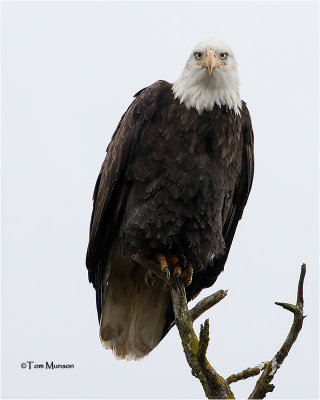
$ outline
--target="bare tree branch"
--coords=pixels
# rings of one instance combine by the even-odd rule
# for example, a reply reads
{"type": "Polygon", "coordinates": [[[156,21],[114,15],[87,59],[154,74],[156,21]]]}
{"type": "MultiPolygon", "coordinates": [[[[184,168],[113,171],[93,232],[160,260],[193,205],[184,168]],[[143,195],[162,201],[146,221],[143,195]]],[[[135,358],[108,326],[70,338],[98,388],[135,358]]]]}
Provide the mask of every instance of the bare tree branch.
{"type": "Polygon", "coordinates": [[[258,375],[264,369],[268,362],[262,362],[262,363],[252,368],[248,368],[236,374],[234,374],[230,376],[226,379],[227,383],[229,384],[242,380],[258,375]]]}
{"type": "Polygon", "coordinates": [[[219,302],[227,295],[227,291],[221,290],[209,296],[202,300],[190,311],[188,310],[185,289],[183,282],[179,280],[173,283],[171,287],[171,294],[176,322],[170,325],[176,324],[178,328],[186,358],[193,375],[200,380],[206,396],[210,399],[214,398],[223,399],[233,399],[234,397],[230,387],[231,383],[257,375],[263,370],[262,374],[258,380],[252,393],[250,394],[249,399],[263,399],[267,393],[273,391],[274,385],[270,383],[278,369],[288,354],[302,327],[304,317],[303,314],[303,286],[306,269],[305,263],[301,268],[301,272],[299,281],[296,305],[285,303],[275,303],[294,313],[294,320],[289,333],[285,341],[273,359],[270,361],[262,363],[253,368],[248,368],[237,374],[234,374],[225,379],[216,372],[207,359],[206,355],[210,338],[209,337],[209,322],[208,318],[202,326],[201,324],[199,339],[195,333],[193,325],[194,320],[204,313],[208,309],[219,302]]]}
{"type": "Polygon", "coordinates": [[[223,299],[227,295],[228,291],[229,290],[220,290],[215,293],[207,297],[206,297],[197,303],[195,307],[193,307],[190,311],[192,321],[194,321],[199,317],[206,311],[215,305],[223,299]]]}
{"type": "Polygon", "coordinates": [[[303,297],[303,285],[306,272],[306,265],[302,264],[298,288],[296,305],[292,305],[287,303],[275,303],[290,311],[294,314],[294,319],[289,333],[286,339],[280,349],[272,360],[266,366],[262,374],[258,380],[252,393],[250,394],[249,399],[263,399],[267,393],[273,391],[274,385],[270,384],[275,374],[288,354],[293,344],[297,338],[303,324],[303,320],[305,317],[303,314],[303,306],[304,302],[303,297]]]}
{"type": "Polygon", "coordinates": [[[227,382],[215,371],[207,360],[206,355],[209,339],[209,324],[208,319],[201,328],[200,337],[199,341],[193,329],[193,320],[187,306],[184,284],[179,280],[171,287],[171,294],[176,324],[178,328],[186,358],[193,375],[199,379],[203,387],[206,396],[210,399],[214,398],[225,399],[233,399],[234,396],[227,382]]]}
{"type": "MultiPolygon", "coordinates": [[[[229,290],[220,290],[215,293],[211,295],[206,297],[197,303],[195,307],[194,307],[189,311],[192,322],[193,322],[199,317],[206,311],[210,308],[212,307],[222,300],[227,295],[228,291],[229,290]]],[[[176,324],[174,319],[174,321],[169,325],[169,330],[176,324]]]]}

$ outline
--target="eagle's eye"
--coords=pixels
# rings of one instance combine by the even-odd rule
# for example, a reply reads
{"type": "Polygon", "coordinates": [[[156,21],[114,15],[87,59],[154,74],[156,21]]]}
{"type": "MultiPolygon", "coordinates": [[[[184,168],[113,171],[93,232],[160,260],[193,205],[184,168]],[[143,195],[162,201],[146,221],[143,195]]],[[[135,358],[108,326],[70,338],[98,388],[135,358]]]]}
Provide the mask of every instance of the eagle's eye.
{"type": "Polygon", "coordinates": [[[229,53],[220,53],[220,59],[222,59],[223,60],[227,58],[228,54],[229,53]]]}
{"type": "Polygon", "coordinates": [[[195,52],[194,55],[196,59],[200,60],[202,57],[202,53],[200,52],[195,52]]]}

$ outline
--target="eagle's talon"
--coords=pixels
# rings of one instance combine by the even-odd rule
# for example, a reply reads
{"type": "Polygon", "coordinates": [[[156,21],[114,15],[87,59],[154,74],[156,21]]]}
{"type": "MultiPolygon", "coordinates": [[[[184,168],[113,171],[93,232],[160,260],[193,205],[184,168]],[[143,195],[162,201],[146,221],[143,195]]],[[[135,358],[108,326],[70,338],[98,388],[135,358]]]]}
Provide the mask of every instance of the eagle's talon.
{"type": "Polygon", "coordinates": [[[150,287],[149,282],[151,282],[151,286],[155,285],[154,284],[154,280],[156,276],[151,269],[148,269],[146,273],[145,272],[144,280],[146,284],[147,287],[150,287]]]}
{"type": "Polygon", "coordinates": [[[187,264],[187,260],[185,255],[184,254],[180,254],[180,256],[182,260],[182,268],[185,268],[187,264]]]}
{"type": "Polygon", "coordinates": [[[141,261],[139,256],[139,252],[138,250],[135,254],[131,255],[131,257],[135,262],[140,263],[141,263],[141,261]]]}
{"type": "Polygon", "coordinates": [[[175,285],[175,284],[181,276],[181,273],[177,273],[174,277],[171,287],[175,285]]]}
{"type": "Polygon", "coordinates": [[[149,288],[149,276],[148,271],[147,271],[144,276],[144,281],[147,287],[149,288]]]}
{"type": "Polygon", "coordinates": [[[170,278],[170,272],[166,258],[163,254],[158,254],[157,257],[157,259],[160,264],[161,271],[166,273],[167,280],[171,279],[170,278]]]}

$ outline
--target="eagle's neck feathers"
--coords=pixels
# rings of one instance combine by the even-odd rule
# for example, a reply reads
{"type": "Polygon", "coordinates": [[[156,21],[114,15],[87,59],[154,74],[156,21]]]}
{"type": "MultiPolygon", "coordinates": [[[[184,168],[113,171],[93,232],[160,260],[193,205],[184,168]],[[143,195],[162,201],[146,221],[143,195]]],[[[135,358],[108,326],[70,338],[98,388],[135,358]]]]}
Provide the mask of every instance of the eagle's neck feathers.
{"type": "Polygon", "coordinates": [[[181,104],[184,103],[188,109],[192,107],[196,108],[200,114],[205,110],[211,111],[215,105],[219,106],[226,105],[237,114],[239,114],[241,109],[241,102],[239,90],[239,81],[237,71],[223,71],[219,69],[214,70],[210,77],[206,70],[194,72],[195,71],[186,67],[183,71],[181,75],[173,85],[173,89],[174,97],[179,99],[181,104]]]}

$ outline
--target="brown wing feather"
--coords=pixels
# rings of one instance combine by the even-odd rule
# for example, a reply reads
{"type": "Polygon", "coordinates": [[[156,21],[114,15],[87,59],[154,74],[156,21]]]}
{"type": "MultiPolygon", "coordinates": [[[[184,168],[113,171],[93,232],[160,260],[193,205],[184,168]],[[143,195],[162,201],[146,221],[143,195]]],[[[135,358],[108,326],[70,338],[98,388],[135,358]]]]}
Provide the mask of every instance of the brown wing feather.
{"type": "Polygon", "coordinates": [[[99,319],[102,307],[103,291],[103,280],[106,270],[108,255],[117,225],[120,221],[123,210],[130,188],[130,182],[125,179],[125,172],[126,168],[134,158],[135,150],[145,123],[147,121],[151,119],[157,108],[157,93],[163,82],[159,81],[145,89],[143,89],[136,94],[136,98],[122,117],[107,149],[107,154],[100,171],[95,187],[93,197],[94,204],[91,218],[89,243],[87,251],[86,262],[90,282],[92,282],[96,290],[97,307],[99,319]]]}

